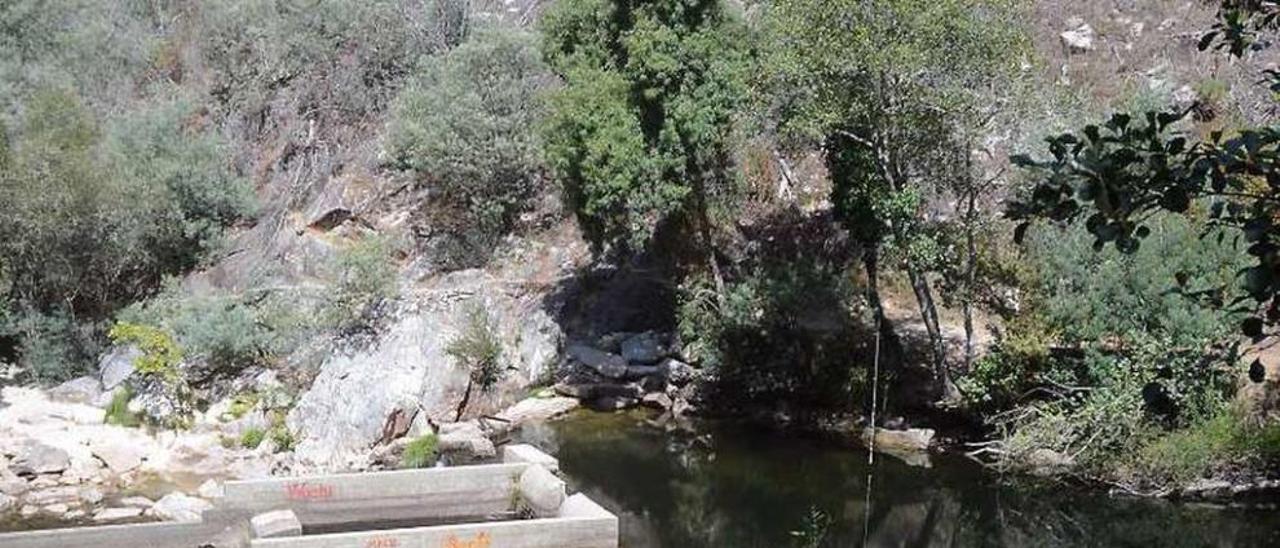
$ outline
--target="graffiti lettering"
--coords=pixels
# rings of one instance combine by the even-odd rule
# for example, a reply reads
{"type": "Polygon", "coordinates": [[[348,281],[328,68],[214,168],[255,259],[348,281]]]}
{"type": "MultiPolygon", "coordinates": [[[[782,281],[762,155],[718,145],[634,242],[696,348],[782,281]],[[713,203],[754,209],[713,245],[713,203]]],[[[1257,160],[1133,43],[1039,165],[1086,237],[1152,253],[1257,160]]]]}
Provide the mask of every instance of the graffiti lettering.
{"type": "Polygon", "coordinates": [[[481,532],[474,538],[469,540],[459,539],[455,535],[450,535],[446,540],[443,548],[490,548],[491,540],[487,533],[481,532]]]}
{"type": "Polygon", "coordinates": [[[394,537],[389,537],[382,536],[378,537],[374,537],[368,540],[366,544],[366,548],[395,548],[399,546],[399,540],[394,537]]]}
{"type": "Polygon", "coordinates": [[[300,501],[332,498],[334,494],[334,489],[332,485],[316,484],[310,484],[303,482],[285,485],[285,489],[286,495],[289,500],[300,501]]]}

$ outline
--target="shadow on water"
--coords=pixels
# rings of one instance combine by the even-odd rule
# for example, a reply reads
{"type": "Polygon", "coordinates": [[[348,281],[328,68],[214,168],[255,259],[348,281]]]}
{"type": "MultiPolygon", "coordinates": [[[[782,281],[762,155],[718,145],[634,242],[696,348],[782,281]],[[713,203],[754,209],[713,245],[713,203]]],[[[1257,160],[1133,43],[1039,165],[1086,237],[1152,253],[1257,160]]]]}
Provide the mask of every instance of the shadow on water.
{"type": "Polygon", "coordinates": [[[526,428],[520,438],[558,456],[572,488],[583,491],[619,515],[624,548],[727,547],[731,548],[805,546],[794,533],[813,523],[810,514],[816,508],[824,517],[819,546],[1145,546],[1280,546],[1280,512],[1273,510],[1182,505],[1159,501],[1112,498],[1102,493],[1053,486],[1012,484],[960,457],[934,457],[931,468],[913,467],[891,457],[876,458],[870,511],[866,504],[867,466],[865,453],[800,439],[766,434],[739,427],[709,424],[698,434],[668,433],[646,424],[643,413],[606,414],[582,412],[558,422],[526,428]]]}

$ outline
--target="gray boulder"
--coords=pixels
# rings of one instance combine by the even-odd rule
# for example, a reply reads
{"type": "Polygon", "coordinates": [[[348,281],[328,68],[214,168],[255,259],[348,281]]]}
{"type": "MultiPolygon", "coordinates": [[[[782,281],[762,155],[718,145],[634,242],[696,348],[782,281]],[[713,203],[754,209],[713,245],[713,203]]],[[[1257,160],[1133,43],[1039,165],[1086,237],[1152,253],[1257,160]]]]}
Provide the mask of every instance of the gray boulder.
{"type": "Polygon", "coordinates": [[[659,366],[669,383],[678,387],[682,387],[696,380],[700,372],[691,366],[679,360],[669,358],[662,361],[659,366]]]}
{"type": "Polygon", "coordinates": [[[11,464],[11,469],[15,474],[22,475],[56,474],[66,470],[70,464],[70,456],[61,449],[40,443],[33,440],[29,440],[20,447],[11,464]]]}
{"type": "Polygon", "coordinates": [[[549,517],[558,515],[560,507],[567,496],[565,482],[540,465],[534,464],[525,469],[519,478],[517,486],[522,502],[536,517],[549,517]]]}
{"type": "Polygon", "coordinates": [[[621,354],[626,361],[633,364],[656,364],[664,357],[667,351],[665,342],[662,337],[652,332],[644,332],[626,339],[621,344],[621,354]]]}
{"type": "Polygon", "coordinates": [[[322,365],[310,389],[300,397],[287,418],[290,429],[303,435],[295,453],[300,463],[329,468],[347,468],[367,457],[368,449],[382,439],[388,417],[398,410],[417,416],[422,423],[452,421],[469,379],[469,372],[445,351],[464,326],[472,306],[479,304],[487,309],[503,348],[503,362],[511,367],[491,392],[473,393],[466,410],[470,416],[496,412],[525,394],[527,386],[541,377],[558,352],[563,335],[546,311],[540,295],[512,293],[508,286],[480,271],[462,271],[429,284],[420,301],[406,304],[399,317],[372,346],[357,351],[332,353],[322,365]]]}
{"type": "Polygon", "coordinates": [[[621,379],[626,377],[628,373],[627,360],[620,356],[602,351],[586,345],[576,344],[569,346],[566,351],[572,359],[602,376],[611,379],[621,379]]]}
{"type": "Polygon", "coordinates": [[[438,434],[438,448],[441,453],[457,461],[472,461],[496,458],[497,453],[496,448],[477,423],[470,421],[466,422],[445,424],[440,427],[438,434]]]}
{"type": "Polygon", "coordinates": [[[175,491],[158,500],[146,513],[163,520],[188,522],[193,521],[200,521],[204,512],[213,508],[212,504],[202,499],[186,495],[175,491]]]}
{"type": "Polygon", "coordinates": [[[94,514],[92,518],[94,522],[110,522],[136,518],[142,515],[143,509],[135,507],[118,507],[116,508],[105,508],[98,511],[94,514]]]}
{"type": "Polygon", "coordinates": [[[50,390],[49,394],[52,399],[59,401],[88,404],[96,404],[103,392],[102,383],[95,377],[83,376],[65,382],[50,390]]]}
{"type": "Polygon", "coordinates": [[[131,376],[134,370],[134,360],[142,355],[141,350],[132,345],[114,347],[99,359],[99,372],[104,390],[111,391],[121,385],[125,380],[131,376]]]}
{"type": "Polygon", "coordinates": [[[1095,33],[1093,28],[1086,23],[1078,22],[1073,28],[1060,34],[1060,38],[1064,46],[1071,52],[1077,53],[1089,51],[1094,49],[1094,41],[1095,33]]]}

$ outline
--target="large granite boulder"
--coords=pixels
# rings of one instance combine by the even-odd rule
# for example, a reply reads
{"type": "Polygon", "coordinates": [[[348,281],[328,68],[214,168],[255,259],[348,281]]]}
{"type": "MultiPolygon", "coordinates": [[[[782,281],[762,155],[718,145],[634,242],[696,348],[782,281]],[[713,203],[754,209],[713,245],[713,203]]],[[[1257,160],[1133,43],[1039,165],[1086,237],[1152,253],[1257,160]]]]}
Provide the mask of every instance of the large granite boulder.
{"type": "Polygon", "coordinates": [[[142,356],[141,350],[132,345],[114,347],[100,358],[98,366],[103,389],[111,392],[125,382],[134,372],[134,363],[137,358],[142,356]]]}
{"type": "Polygon", "coordinates": [[[468,312],[478,305],[487,311],[503,346],[503,360],[510,368],[500,383],[489,393],[473,393],[466,409],[469,417],[494,412],[514,402],[557,359],[562,333],[543,307],[542,295],[507,291],[500,281],[480,270],[457,272],[434,282],[433,290],[403,307],[398,317],[369,348],[338,352],[324,362],[310,389],[301,396],[288,418],[289,427],[303,436],[295,452],[299,462],[323,468],[359,467],[371,447],[384,439],[384,426],[392,415],[417,415],[423,420],[440,424],[453,421],[470,375],[445,350],[466,324],[468,312]]]}

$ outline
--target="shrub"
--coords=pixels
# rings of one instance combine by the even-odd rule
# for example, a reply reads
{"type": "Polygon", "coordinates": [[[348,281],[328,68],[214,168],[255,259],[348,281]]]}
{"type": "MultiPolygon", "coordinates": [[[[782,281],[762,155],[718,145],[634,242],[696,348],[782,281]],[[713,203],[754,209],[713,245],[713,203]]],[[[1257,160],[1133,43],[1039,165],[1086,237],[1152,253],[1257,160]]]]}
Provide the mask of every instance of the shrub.
{"type": "Polygon", "coordinates": [[[803,405],[843,407],[860,395],[859,378],[851,373],[861,363],[852,312],[855,296],[847,271],[818,261],[797,261],[790,264],[764,265],[726,284],[722,300],[718,297],[710,278],[694,277],[681,284],[677,322],[686,355],[713,372],[715,392],[723,403],[788,401],[803,405]]]}
{"type": "Polygon", "coordinates": [[[273,443],[276,452],[285,452],[292,451],[296,446],[297,441],[295,436],[287,427],[282,424],[278,424],[270,429],[269,436],[273,443]]]}
{"type": "Polygon", "coordinates": [[[410,442],[406,445],[402,456],[401,468],[424,468],[434,466],[437,459],[437,452],[438,440],[436,434],[426,434],[410,442]]]}
{"type": "Polygon", "coordinates": [[[90,372],[101,346],[98,340],[100,329],[95,323],[78,323],[63,309],[57,308],[48,314],[34,310],[16,311],[9,314],[0,314],[0,336],[11,337],[15,342],[19,358],[18,365],[36,382],[46,384],[58,383],[90,372]]]}
{"type": "Polygon", "coordinates": [[[344,334],[352,334],[377,330],[388,313],[389,303],[398,295],[398,281],[390,244],[385,238],[378,236],[365,236],[338,252],[332,267],[332,284],[327,294],[322,315],[322,323],[344,334]]]}
{"type": "Polygon", "coordinates": [[[535,35],[516,29],[494,26],[480,28],[467,42],[446,53],[425,58],[416,75],[392,103],[388,133],[388,149],[398,167],[414,171],[417,180],[435,195],[426,212],[428,222],[448,239],[441,248],[450,254],[444,262],[448,267],[466,267],[484,263],[499,239],[542,188],[540,153],[535,129],[541,116],[539,95],[552,80],[538,53],[535,35]]]}
{"type": "Polygon", "coordinates": [[[240,446],[247,449],[254,449],[258,447],[266,437],[266,433],[262,429],[254,427],[247,429],[241,434],[240,440],[240,446]]]}
{"type": "Polygon", "coordinates": [[[247,290],[243,295],[231,295],[216,290],[198,294],[184,292],[175,280],[169,280],[162,292],[149,300],[132,305],[117,314],[117,321],[156,326],[172,333],[187,355],[194,360],[206,362],[210,370],[237,370],[249,365],[266,362],[270,357],[287,353],[301,340],[310,327],[301,316],[295,296],[247,290]]]}
{"type": "Polygon", "coordinates": [[[138,393],[145,395],[144,412],[147,419],[158,423],[167,428],[182,429],[189,427],[194,409],[192,391],[180,367],[184,357],[182,349],[168,332],[155,327],[118,321],[109,332],[109,336],[116,344],[137,346],[142,354],[134,359],[134,368],[140,378],[132,381],[138,387],[138,393]]]}
{"type": "Polygon", "coordinates": [[[473,388],[478,388],[484,393],[490,391],[501,379],[506,369],[502,359],[502,345],[487,311],[479,305],[472,305],[466,312],[466,322],[460,334],[449,342],[446,348],[446,354],[453,358],[457,364],[466,369],[469,375],[467,387],[458,408],[455,420],[460,420],[471,397],[473,388]]]}

